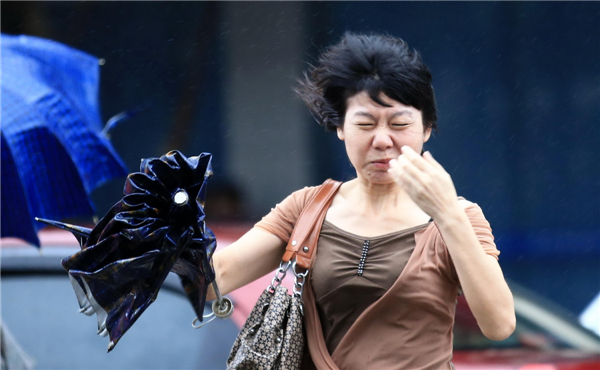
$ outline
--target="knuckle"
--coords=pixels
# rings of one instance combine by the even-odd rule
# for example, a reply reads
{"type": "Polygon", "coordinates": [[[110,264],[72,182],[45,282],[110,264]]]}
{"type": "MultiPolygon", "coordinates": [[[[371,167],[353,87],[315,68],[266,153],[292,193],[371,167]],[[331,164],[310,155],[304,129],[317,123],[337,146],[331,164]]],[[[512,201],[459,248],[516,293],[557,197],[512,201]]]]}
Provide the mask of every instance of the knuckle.
{"type": "Polygon", "coordinates": [[[432,179],[431,175],[427,174],[423,177],[422,181],[424,186],[429,187],[433,183],[433,179],[432,179]]]}

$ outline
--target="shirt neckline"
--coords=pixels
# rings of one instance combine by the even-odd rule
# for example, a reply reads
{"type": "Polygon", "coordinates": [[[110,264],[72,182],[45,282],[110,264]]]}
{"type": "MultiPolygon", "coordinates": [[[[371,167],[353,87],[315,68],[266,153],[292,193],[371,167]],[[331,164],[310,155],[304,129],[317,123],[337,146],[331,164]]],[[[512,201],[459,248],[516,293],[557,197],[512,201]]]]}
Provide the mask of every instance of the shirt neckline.
{"type": "Polygon", "coordinates": [[[367,240],[374,241],[380,239],[386,238],[395,237],[405,234],[413,233],[430,225],[434,221],[430,220],[428,222],[411,227],[403,229],[380,235],[369,237],[363,236],[350,232],[339,227],[327,220],[324,220],[323,224],[328,226],[337,231],[352,238],[357,239],[362,241],[367,240]]]}

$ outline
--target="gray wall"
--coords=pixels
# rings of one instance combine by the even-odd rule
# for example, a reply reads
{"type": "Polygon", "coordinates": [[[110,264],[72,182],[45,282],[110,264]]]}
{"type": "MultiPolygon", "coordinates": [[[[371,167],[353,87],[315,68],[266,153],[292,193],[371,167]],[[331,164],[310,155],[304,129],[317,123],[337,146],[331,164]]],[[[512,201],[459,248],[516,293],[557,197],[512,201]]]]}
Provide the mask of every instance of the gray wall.
{"type": "Polygon", "coordinates": [[[268,213],[271,207],[288,195],[291,189],[298,189],[310,183],[310,169],[307,164],[311,147],[304,117],[305,108],[302,102],[295,98],[292,88],[306,66],[303,60],[306,11],[303,3],[248,2],[238,3],[228,2],[222,4],[222,21],[221,30],[226,51],[226,69],[231,72],[224,78],[223,99],[224,109],[225,143],[228,154],[228,162],[226,168],[228,175],[243,191],[249,216],[256,218],[268,213]]]}

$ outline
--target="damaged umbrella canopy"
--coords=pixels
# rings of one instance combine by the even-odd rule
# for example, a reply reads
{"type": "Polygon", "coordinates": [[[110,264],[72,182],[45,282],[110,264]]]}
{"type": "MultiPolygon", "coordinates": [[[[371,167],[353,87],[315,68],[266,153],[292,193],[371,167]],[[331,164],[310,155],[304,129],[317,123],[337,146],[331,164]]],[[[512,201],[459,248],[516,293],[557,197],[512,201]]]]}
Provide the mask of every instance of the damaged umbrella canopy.
{"type": "Polygon", "coordinates": [[[178,151],[172,151],[162,157],[142,160],[140,172],[130,174],[125,183],[124,196],[100,221],[92,230],[47,220],[40,221],[69,230],[77,237],[81,245],[80,251],[62,261],[62,265],[68,272],[81,308],[80,312],[90,315],[96,313],[98,320],[98,334],[109,335],[110,341],[108,348],[109,353],[122,336],[156,298],[159,290],[170,271],[178,274],[199,321],[201,320],[208,286],[216,278],[210,262],[216,245],[215,235],[205,224],[204,204],[206,193],[206,180],[212,175],[211,164],[211,154],[203,153],[199,156],[187,158],[178,151]]]}

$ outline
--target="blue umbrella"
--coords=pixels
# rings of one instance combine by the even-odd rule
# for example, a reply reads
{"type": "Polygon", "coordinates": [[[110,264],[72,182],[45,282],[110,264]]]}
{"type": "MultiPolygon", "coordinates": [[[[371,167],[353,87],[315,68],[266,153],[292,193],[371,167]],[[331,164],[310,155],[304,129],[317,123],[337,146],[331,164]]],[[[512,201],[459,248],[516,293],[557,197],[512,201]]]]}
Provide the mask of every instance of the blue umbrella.
{"type": "Polygon", "coordinates": [[[33,37],[1,35],[1,170],[1,237],[19,237],[39,247],[37,232],[43,225],[34,221],[34,217],[61,219],[95,215],[94,203],[88,198],[93,190],[113,178],[127,176],[128,171],[107,138],[101,134],[102,128],[98,105],[99,62],[95,57],[53,41],[33,37]]]}

